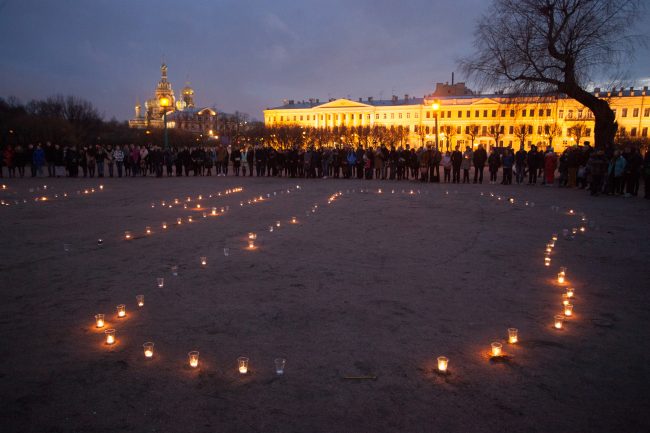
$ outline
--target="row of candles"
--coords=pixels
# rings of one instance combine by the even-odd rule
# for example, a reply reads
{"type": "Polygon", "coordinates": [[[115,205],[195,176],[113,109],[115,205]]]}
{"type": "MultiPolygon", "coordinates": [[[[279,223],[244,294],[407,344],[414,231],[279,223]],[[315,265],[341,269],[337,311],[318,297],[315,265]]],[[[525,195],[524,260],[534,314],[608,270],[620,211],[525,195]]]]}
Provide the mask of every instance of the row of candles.
{"type": "MultiPolygon", "coordinates": [[[[249,357],[242,356],[237,359],[237,367],[238,371],[241,375],[245,375],[249,373],[249,357]]],[[[105,340],[105,344],[112,347],[117,341],[116,329],[112,328],[104,330],[105,340]]],[[[188,365],[192,368],[199,368],[199,351],[193,350],[188,353],[188,365]]],[[[149,359],[154,358],[154,342],[145,342],[143,345],[144,358],[149,359]]],[[[277,357],[274,361],[276,375],[283,375],[286,363],[286,359],[277,357]]],[[[95,326],[99,329],[104,328],[105,324],[105,314],[95,314],[95,326]]],[[[126,307],[123,303],[116,307],[118,319],[125,319],[127,315],[126,312],[126,307]]],[[[137,295],[136,300],[137,304],[140,308],[144,306],[144,295],[137,295]]]]}
{"type": "MultiPolygon", "coordinates": [[[[169,200],[162,200],[159,205],[163,208],[172,208],[175,206],[179,206],[182,204],[184,209],[188,209],[188,207],[200,209],[202,208],[200,202],[195,206],[191,206],[192,201],[193,201],[192,197],[188,196],[183,200],[176,198],[169,200]]],[[[210,199],[225,196],[243,191],[245,189],[242,187],[236,187],[217,192],[212,194],[208,194],[207,198],[210,199]]],[[[199,194],[195,200],[198,202],[205,200],[203,194],[199,194]]],[[[156,208],[156,202],[151,202],[151,208],[156,208]]]]}
{"type": "MultiPolygon", "coordinates": [[[[24,198],[20,199],[6,200],[0,200],[0,205],[5,206],[24,204],[31,202],[45,202],[59,199],[63,199],[75,196],[75,194],[69,194],[65,192],[61,194],[56,194],[50,195],[40,194],[41,190],[41,186],[36,188],[29,188],[30,193],[36,192],[40,193],[34,197],[29,199],[24,198]]],[[[77,196],[87,196],[103,190],[104,188],[103,184],[101,184],[96,188],[93,187],[75,191],[77,196]]],[[[48,189],[48,185],[43,185],[42,190],[45,191],[48,189]]],[[[3,186],[3,190],[7,189],[5,184],[3,186]]]]}

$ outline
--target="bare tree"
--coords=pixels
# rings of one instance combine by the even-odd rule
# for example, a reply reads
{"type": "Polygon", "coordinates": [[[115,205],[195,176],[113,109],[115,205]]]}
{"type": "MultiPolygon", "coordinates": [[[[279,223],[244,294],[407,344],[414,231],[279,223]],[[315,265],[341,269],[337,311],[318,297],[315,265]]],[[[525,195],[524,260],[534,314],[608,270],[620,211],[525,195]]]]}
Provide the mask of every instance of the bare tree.
{"type": "Polygon", "coordinates": [[[515,136],[519,139],[521,148],[525,148],[526,143],[527,139],[532,133],[532,125],[526,124],[521,124],[514,127],[515,136]]]}
{"type": "Polygon", "coordinates": [[[440,132],[444,133],[444,134],[446,141],[446,149],[448,150],[453,147],[453,139],[456,134],[457,134],[457,130],[455,126],[451,125],[444,125],[440,127],[440,132]]]}
{"type": "Polygon", "coordinates": [[[587,135],[587,125],[583,122],[579,122],[568,128],[567,132],[570,137],[574,138],[577,145],[580,145],[581,139],[587,135]]]}
{"type": "Polygon", "coordinates": [[[479,130],[480,126],[476,124],[471,124],[466,126],[466,134],[470,139],[471,145],[472,150],[474,146],[474,143],[479,133],[479,130]]]}
{"type": "Polygon", "coordinates": [[[488,86],[521,93],[530,92],[540,93],[561,92],[573,98],[591,110],[595,117],[595,147],[606,147],[612,144],[617,128],[614,114],[607,101],[599,98],[586,90],[585,86],[603,73],[607,74],[619,67],[625,55],[631,55],[634,43],[642,39],[632,34],[634,27],[640,16],[641,0],[493,0],[490,11],[479,20],[475,34],[476,53],[470,57],[461,61],[461,66],[468,75],[478,79],[488,86]]]}
{"type": "Polygon", "coordinates": [[[562,128],[556,121],[551,124],[544,125],[543,136],[548,140],[548,144],[551,148],[553,145],[553,141],[555,137],[560,137],[562,134],[562,128]]]}

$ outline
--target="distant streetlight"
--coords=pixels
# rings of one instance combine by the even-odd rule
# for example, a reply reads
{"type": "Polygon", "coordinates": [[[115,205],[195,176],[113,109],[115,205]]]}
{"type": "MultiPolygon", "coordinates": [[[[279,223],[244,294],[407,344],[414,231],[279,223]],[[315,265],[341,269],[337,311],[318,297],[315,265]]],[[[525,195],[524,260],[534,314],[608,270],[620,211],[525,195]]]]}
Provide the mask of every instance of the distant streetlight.
{"type": "Polygon", "coordinates": [[[164,134],[164,146],[165,150],[168,150],[168,137],[167,126],[166,113],[167,109],[170,105],[170,99],[166,97],[162,97],[159,99],[159,103],[163,110],[164,134]]]}
{"type": "Polygon", "coordinates": [[[432,104],[432,108],[434,113],[435,123],[435,141],[436,149],[438,149],[439,145],[439,139],[438,134],[439,136],[438,125],[438,112],[440,108],[439,102],[435,101],[432,104]]]}

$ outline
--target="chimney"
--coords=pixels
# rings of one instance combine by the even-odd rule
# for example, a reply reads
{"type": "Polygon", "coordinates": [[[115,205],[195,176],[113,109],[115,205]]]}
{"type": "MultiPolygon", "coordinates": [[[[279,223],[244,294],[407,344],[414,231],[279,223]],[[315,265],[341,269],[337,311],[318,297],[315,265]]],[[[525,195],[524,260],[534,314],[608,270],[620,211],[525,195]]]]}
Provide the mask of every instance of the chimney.
{"type": "Polygon", "coordinates": [[[320,101],[317,97],[316,102],[318,105],[320,102],[320,101]]]}
{"type": "Polygon", "coordinates": [[[451,80],[451,84],[453,87],[454,83],[454,72],[452,72],[451,80]]]}
{"type": "Polygon", "coordinates": [[[391,97],[392,102],[395,102],[393,103],[397,102],[398,98],[396,95],[392,95],[392,99],[391,97]]]}
{"type": "Polygon", "coordinates": [[[405,93],[404,98],[405,103],[408,103],[409,99],[409,95],[407,93],[406,95],[405,93]]]}
{"type": "Polygon", "coordinates": [[[368,97],[368,102],[373,102],[373,97],[371,96],[372,97],[368,97]]]}
{"type": "Polygon", "coordinates": [[[362,102],[362,98],[360,96],[358,99],[358,102],[362,102]]]}
{"type": "Polygon", "coordinates": [[[648,88],[648,86],[644,86],[643,88],[642,95],[645,96],[646,96],[648,88]]]}
{"type": "Polygon", "coordinates": [[[630,87],[630,96],[634,96],[634,87],[632,87],[634,86],[630,87]]]}
{"type": "Polygon", "coordinates": [[[290,100],[288,101],[289,105],[293,105],[294,104],[294,100],[290,100]]]}

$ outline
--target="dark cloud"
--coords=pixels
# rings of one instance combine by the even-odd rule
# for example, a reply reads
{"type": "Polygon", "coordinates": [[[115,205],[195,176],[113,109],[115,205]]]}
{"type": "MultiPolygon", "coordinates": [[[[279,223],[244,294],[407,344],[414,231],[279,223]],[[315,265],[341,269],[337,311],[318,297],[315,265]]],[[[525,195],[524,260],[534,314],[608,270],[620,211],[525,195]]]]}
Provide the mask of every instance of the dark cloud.
{"type": "MultiPolygon", "coordinates": [[[[198,0],[190,1],[63,0],[55,2],[39,0],[8,0],[0,11],[0,96],[14,95],[24,100],[60,93],[71,93],[87,98],[97,105],[106,117],[129,118],[136,98],[143,100],[151,96],[159,75],[159,66],[163,55],[169,67],[170,80],[177,92],[188,79],[196,90],[198,105],[214,105],[225,111],[241,110],[259,118],[264,108],[280,104],[282,99],[384,96],[409,94],[420,96],[432,90],[435,81],[449,81],[457,58],[472,51],[473,23],[486,6],[485,0],[434,1],[430,0],[318,0],[198,0]]],[[[650,73],[647,52],[643,51],[630,66],[631,77],[647,77],[650,73]]]]}

